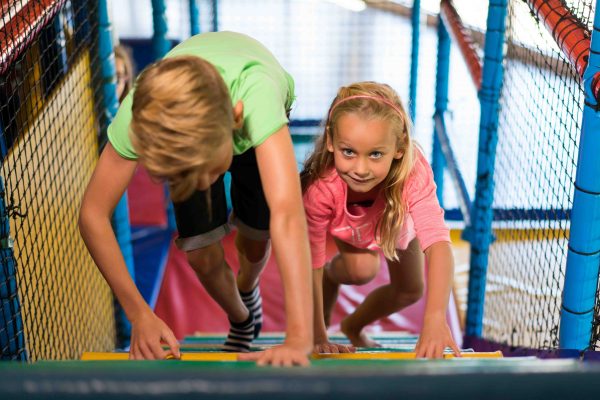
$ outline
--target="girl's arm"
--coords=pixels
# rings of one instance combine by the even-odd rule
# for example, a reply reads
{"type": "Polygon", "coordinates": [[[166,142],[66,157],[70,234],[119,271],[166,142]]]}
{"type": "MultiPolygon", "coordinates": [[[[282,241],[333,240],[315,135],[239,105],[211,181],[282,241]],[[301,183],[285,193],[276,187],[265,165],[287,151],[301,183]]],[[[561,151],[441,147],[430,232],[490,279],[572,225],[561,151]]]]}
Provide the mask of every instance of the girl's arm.
{"type": "Polygon", "coordinates": [[[257,364],[290,365],[308,365],[307,355],[311,352],[313,341],[313,304],[311,278],[311,265],[306,223],[302,199],[300,183],[291,138],[288,127],[284,126],[256,148],[256,155],[263,188],[270,211],[270,233],[282,280],[285,296],[285,306],[287,323],[286,340],[282,346],[272,348],[259,355],[245,355],[239,359],[253,359],[260,357],[257,364]]]}
{"type": "Polygon", "coordinates": [[[79,217],[79,228],[83,239],[93,259],[119,301],[132,325],[132,335],[130,357],[136,359],[145,359],[164,358],[168,353],[161,348],[161,339],[168,343],[174,356],[179,357],[179,350],[177,342],[172,332],[161,320],[156,317],[141,295],[129,274],[111,225],[111,216],[116,205],[122,196],[135,171],[137,163],[119,156],[109,142],[103,151],[83,197],[79,217]]]}
{"type": "Polygon", "coordinates": [[[323,296],[323,277],[325,266],[317,269],[313,269],[313,281],[314,303],[314,351],[317,353],[349,353],[357,351],[352,345],[338,344],[330,342],[328,337],[327,330],[324,319],[323,296]]]}
{"type": "Polygon", "coordinates": [[[423,326],[415,351],[417,357],[436,358],[442,358],[444,349],[449,346],[457,356],[460,356],[460,351],[454,340],[446,319],[446,313],[453,279],[454,265],[452,250],[449,242],[437,242],[426,248],[425,253],[428,267],[427,278],[427,295],[423,326]]]}
{"type": "Polygon", "coordinates": [[[323,280],[324,266],[317,269],[313,269],[313,288],[314,310],[314,335],[315,351],[319,352],[326,349],[321,349],[320,346],[329,342],[324,319],[323,304],[323,280]]]}

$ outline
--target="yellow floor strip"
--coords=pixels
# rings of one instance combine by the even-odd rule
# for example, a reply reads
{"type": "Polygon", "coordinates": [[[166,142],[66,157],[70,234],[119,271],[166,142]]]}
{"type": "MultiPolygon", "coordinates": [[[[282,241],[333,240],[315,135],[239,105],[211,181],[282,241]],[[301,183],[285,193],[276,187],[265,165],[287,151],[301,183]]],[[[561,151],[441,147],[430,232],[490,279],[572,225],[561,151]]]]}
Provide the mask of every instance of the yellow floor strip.
{"type": "MultiPolygon", "coordinates": [[[[413,352],[401,352],[387,353],[375,352],[371,353],[365,352],[358,352],[360,353],[324,354],[313,354],[312,359],[333,359],[356,360],[407,360],[416,358],[416,354],[413,352]]],[[[503,357],[502,352],[498,351],[496,352],[469,352],[461,353],[462,358],[499,358],[503,357]]],[[[449,353],[444,355],[444,359],[456,358],[453,354],[449,353]]]]}
{"type": "MultiPolygon", "coordinates": [[[[181,361],[237,361],[237,353],[221,352],[211,352],[209,353],[192,352],[188,353],[181,353],[181,361]]],[[[114,361],[129,360],[129,353],[96,352],[84,352],[80,360],[89,361],[114,361]]]]}
{"type": "MultiPolygon", "coordinates": [[[[311,359],[331,359],[354,360],[404,360],[415,359],[415,352],[409,352],[385,353],[379,352],[364,352],[360,353],[330,354],[313,354],[311,359]]],[[[225,352],[212,352],[208,353],[196,352],[189,352],[187,353],[182,353],[181,361],[237,361],[237,354],[225,352]]],[[[89,361],[121,361],[130,359],[128,353],[94,352],[84,352],[80,360],[89,361]]],[[[495,352],[468,352],[462,353],[462,358],[499,358],[503,357],[501,351],[495,352]]],[[[455,358],[454,354],[444,354],[445,359],[455,358]]]]}

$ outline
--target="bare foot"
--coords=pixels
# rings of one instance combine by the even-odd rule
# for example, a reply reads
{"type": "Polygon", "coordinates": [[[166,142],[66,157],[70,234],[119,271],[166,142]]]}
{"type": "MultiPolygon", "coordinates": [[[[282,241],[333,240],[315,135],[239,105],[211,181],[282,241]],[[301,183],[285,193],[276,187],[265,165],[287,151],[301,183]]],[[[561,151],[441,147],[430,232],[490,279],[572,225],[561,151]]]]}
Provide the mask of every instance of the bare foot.
{"type": "Polygon", "coordinates": [[[361,329],[357,330],[350,326],[346,318],[341,322],[340,327],[341,331],[345,334],[352,344],[353,346],[358,347],[375,348],[382,347],[380,344],[368,338],[368,337],[361,329]]]}

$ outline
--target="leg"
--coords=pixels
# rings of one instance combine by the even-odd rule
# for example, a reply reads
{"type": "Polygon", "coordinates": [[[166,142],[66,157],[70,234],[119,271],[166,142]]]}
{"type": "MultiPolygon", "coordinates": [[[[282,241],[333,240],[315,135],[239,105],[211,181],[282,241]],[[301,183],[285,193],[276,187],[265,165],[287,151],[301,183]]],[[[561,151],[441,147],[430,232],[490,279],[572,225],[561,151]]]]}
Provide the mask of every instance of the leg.
{"type": "Polygon", "coordinates": [[[188,260],[204,287],[214,300],[221,306],[228,316],[230,323],[230,330],[224,346],[224,351],[241,352],[246,352],[250,350],[250,345],[254,337],[255,325],[253,315],[245,305],[237,289],[233,272],[224,259],[223,249],[220,243],[216,243],[203,248],[187,252],[188,260]]]}
{"type": "Polygon", "coordinates": [[[237,227],[236,244],[240,268],[237,279],[237,285],[243,302],[253,315],[255,323],[254,338],[258,337],[262,326],[262,301],[258,281],[259,277],[267,262],[270,254],[270,243],[269,234],[270,212],[263,191],[254,148],[240,155],[235,157],[230,168],[231,176],[231,199],[234,211],[230,222],[237,227]]]}
{"type": "Polygon", "coordinates": [[[238,253],[240,268],[237,278],[237,287],[242,292],[248,292],[252,290],[257,286],[259,277],[267,263],[270,253],[271,248],[269,239],[263,240],[256,240],[248,238],[242,233],[238,232],[236,236],[235,242],[238,253]]]}
{"type": "Polygon", "coordinates": [[[177,246],[186,252],[188,261],[202,284],[213,299],[221,306],[228,316],[231,326],[225,349],[229,351],[249,351],[250,344],[254,336],[254,319],[240,297],[233,272],[225,261],[222,247],[220,241],[230,230],[227,220],[227,209],[222,176],[211,186],[208,192],[197,191],[186,201],[174,204],[178,231],[180,236],[176,241],[177,246]]]}
{"type": "Polygon", "coordinates": [[[248,310],[242,302],[236,287],[236,282],[233,272],[225,260],[222,245],[218,242],[205,247],[187,252],[187,259],[202,284],[212,298],[221,306],[232,322],[243,322],[248,318],[249,314],[248,310]]]}
{"type": "Polygon", "coordinates": [[[334,257],[331,261],[325,268],[323,280],[323,297],[325,322],[327,326],[329,325],[332,311],[336,301],[340,284],[352,284],[361,285],[367,283],[373,279],[378,272],[380,267],[379,256],[377,252],[363,249],[359,249],[336,239],[336,245],[340,253],[334,257]]]}
{"type": "Polygon", "coordinates": [[[354,345],[360,347],[371,347],[375,342],[366,339],[366,335],[361,333],[363,328],[372,322],[396,312],[417,301],[422,297],[424,284],[423,279],[423,255],[419,247],[418,241],[414,239],[409,245],[407,249],[401,252],[399,261],[393,261],[387,260],[390,276],[390,283],[380,287],[370,293],[354,312],[342,322],[342,330],[351,340],[354,345]]]}
{"type": "Polygon", "coordinates": [[[236,238],[236,245],[240,267],[237,278],[237,286],[242,300],[253,316],[255,325],[254,338],[258,337],[262,326],[263,320],[262,301],[259,284],[259,277],[265,267],[270,255],[270,240],[255,240],[247,238],[242,232],[238,231],[236,238]]]}

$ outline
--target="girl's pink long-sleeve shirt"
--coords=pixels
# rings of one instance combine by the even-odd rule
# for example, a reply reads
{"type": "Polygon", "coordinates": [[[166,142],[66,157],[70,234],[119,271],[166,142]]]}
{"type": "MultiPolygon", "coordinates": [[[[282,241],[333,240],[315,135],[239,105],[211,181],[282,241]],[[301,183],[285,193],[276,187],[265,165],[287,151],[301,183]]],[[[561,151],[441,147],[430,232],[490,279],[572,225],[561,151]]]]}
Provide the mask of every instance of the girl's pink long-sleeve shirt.
{"type": "MultiPolygon", "coordinates": [[[[357,248],[376,250],[380,249],[375,236],[376,226],[384,210],[385,200],[382,191],[370,207],[347,206],[347,185],[333,167],[323,178],[316,181],[306,190],[303,197],[308,226],[313,268],[322,268],[326,262],[326,233],[357,248]]],[[[405,249],[416,236],[423,251],[433,244],[441,241],[450,242],[449,230],[444,220],[444,211],[440,206],[436,196],[436,189],[431,168],[421,151],[415,149],[415,165],[404,186],[403,198],[406,206],[405,220],[397,240],[397,249],[405,249]]]]}

